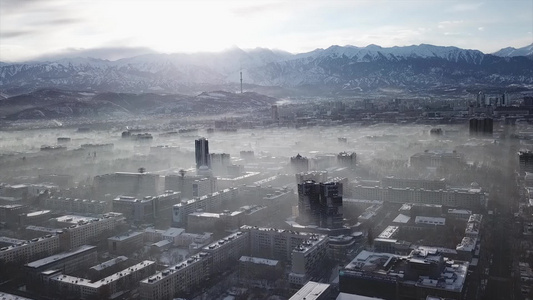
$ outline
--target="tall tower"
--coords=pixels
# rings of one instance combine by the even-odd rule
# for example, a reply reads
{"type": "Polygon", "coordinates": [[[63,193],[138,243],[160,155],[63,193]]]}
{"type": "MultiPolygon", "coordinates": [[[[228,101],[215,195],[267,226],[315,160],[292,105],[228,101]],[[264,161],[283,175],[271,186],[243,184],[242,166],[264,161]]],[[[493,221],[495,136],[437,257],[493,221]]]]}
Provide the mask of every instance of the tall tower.
{"type": "Polygon", "coordinates": [[[209,153],[208,140],[204,138],[199,138],[201,139],[195,140],[195,148],[196,168],[199,169],[203,166],[208,167],[206,168],[211,169],[210,157],[209,153]]]}
{"type": "Polygon", "coordinates": [[[299,221],[307,225],[313,225],[325,228],[334,229],[341,228],[343,225],[342,201],[343,203],[343,186],[341,182],[332,182],[318,183],[312,180],[308,180],[298,185],[298,199],[299,221]]]}
{"type": "Polygon", "coordinates": [[[242,69],[240,72],[240,85],[241,95],[243,92],[243,85],[242,87],[243,82],[242,73],[242,69]]]}

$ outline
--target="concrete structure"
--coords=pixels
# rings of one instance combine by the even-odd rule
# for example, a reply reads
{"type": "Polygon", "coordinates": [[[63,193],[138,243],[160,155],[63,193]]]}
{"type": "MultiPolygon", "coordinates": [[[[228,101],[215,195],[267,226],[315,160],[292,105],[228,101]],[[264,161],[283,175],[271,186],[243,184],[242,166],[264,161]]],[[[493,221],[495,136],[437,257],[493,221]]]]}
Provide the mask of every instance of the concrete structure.
{"type": "Polygon", "coordinates": [[[327,182],[328,175],[328,171],[312,171],[310,172],[303,172],[295,174],[297,184],[301,184],[309,180],[311,180],[317,182],[327,182]]]}
{"type": "Polygon", "coordinates": [[[288,276],[289,282],[292,286],[302,286],[324,265],[327,254],[328,246],[328,237],[324,235],[311,235],[307,240],[292,250],[291,261],[291,271],[288,276]]]}
{"type": "Polygon", "coordinates": [[[209,254],[202,252],[188,258],[188,259],[178,264],[174,265],[141,281],[139,290],[141,299],[146,300],[164,300],[187,295],[194,291],[209,277],[210,271],[210,265],[209,254]]]}
{"type": "Polygon", "coordinates": [[[247,253],[249,248],[249,232],[243,231],[239,231],[224,238],[214,242],[203,248],[202,251],[209,254],[212,265],[211,273],[222,273],[230,267],[230,265],[235,263],[239,258],[247,253]]]}
{"type": "Polygon", "coordinates": [[[413,250],[408,256],[402,256],[386,253],[378,253],[363,251],[351,262],[339,272],[340,292],[350,293],[387,299],[424,299],[428,296],[436,296],[448,299],[463,299],[464,287],[468,269],[469,263],[463,261],[451,260],[445,257],[435,249],[431,248],[413,250]]]}
{"type": "Polygon", "coordinates": [[[5,262],[22,263],[26,263],[39,256],[56,254],[60,249],[60,237],[56,234],[48,234],[44,236],[25,241],[18,240],[10,245],[6,246],[0,248],[0,261],[5,262]]]}
{"type": "Polygon", "coordinates": [[[120,292],[125,292],[133,287],[137,286],[140,280],[155,273],[156,269],[155,262],[146,260],[135,265],[104,278],[94,281],[88,279],[59,274],[49,279],[50,288],[55,296],[65,296],[74,297],[77,299],[93,299],[96,297],[104,299],[120,292]]]}
{"type": "Polygon", "coordinates": [[[445,179],[434,180],[430,179],[424,179],[402,178],[398,178],[391,176],[382,178],[381,182],[381,186],[384,188],[392,187],[393,188],[409,188],[431,190],[443,190],[447,188],[445,179]]]}
{"type": "Polygon", "coordinates": [[[130,254],[143,246],[143,240],[144,232],[133,232],[119,235],[111,237],[107,239],[108,243],[108,250],[112,253],[124,255],[130,254]]]}
{"type": "Polygon", "coordinates": [[[68,274],[81,269],[87,268],[93,265],[97,262],[97,252],[95,246],[83,245],[83,246],[76,248],[71,251],[65,252],[34,261],[24,265],[24,269],[27,275],[26,278],[29,288],[39,289],[45,283],[44,279],[48,274],[43,272],[50,270],[58,271],[68,274]]]}
{"type": "Polygon", "coordinates": [[[357,160],[357,156],[355,152],[348,153],[346,152],[340,152],[337,156],[337,162],[338,166],[352,168],[352,169],[356,167],[357,160]]]}
{"type": "Polygon", "coordinates": [[[108,194],[113,198],[119,195],[126,195],[140,197],[158,195],[163,192],[163,186],[161,178],[158,174],[144,173],[118,172],[115,173],[95,176],[93,182],[93,190],[102,196],[108,194]]]}
{"type": "Polygon", "coordinates": [[[180,191],[182,199],[192,199],[195,197],[199,197],[213,193],[217,191],[218,184],[217,183],[217,178],[212,176],[192,175],[185,175],[187,174],[179,175],[175,174],[165,175],[165,189],[168,190],[180,191]]]}
{"type": "Polygon", "coordinates": [[[104,234],[106,239],[114,229],[118,222],[122,222],[123,216],[119,213],[111,212],[106,214],[105,214],[100,218],[94,218],[71,215],[63,216],[55,219],[55,223],[57,227],[63,227],[61,237],[61,249],[72,249],[80,246],[92,241],[93,239],[100,238],[100,235],[104,234]]]}
{"type": "Polygon", "coordinates": [[[237,197],[238,191],[236,188],[222,190],[205,196],[195,198],[191,200],[183,200],[179,203],[172,206],[172,225],[179,227],[186,227],[188,215],[199,210],[207,212],[215,212],[220,210],[223,204],[237,197]]]}
{"type": "Polygon", "coordinates": [[[288,299],[291,300],[322,300],[331,299],[333,292],[330,284],[314,282],[315,281],[308,281],[304,286],[288,299]]]}
{"type": "Polygon", "coordinates": [[[112,211],[112,205],[111,201],[102,201],[94,200],[52,196],[42,200],[41,203],[42,207],[48,209],[57,211],[61,211],[73,213],[96,214],[103,214],[112,211]]]}
{"type": "Polygon", "coordinates": [[[195,140],[195,153],[196,169],[198,170],[203,166],[208,167],[206,168],[211,169],[211,164],[210,160],[209,147],[208,140],[204,138],[199,138],[201,139],[195,140]]]}
{"type": "Polygon", "coordinates": [[[478,210],[486,207],[488,198],[485,192],[478,188],[461,189],[431,190],[404,188],[383,188],[378,186],[372,187],[357,185],[352,187],[352,196],[357,199],[374,200],[399,203],[414,203],[433,204],[451,207],[471,209],[478,210]]]}
{"type": "Polygon", "coordinates": [[[305,157],[304,157],[299,154],[295,156],[290,158],[290,164],[293,172],[298,173],[304,172],[308,172],[309,170],[309,160],[305,157]]]}
{"type": "Polygon", "coordinates": [[[301,184],[298,184],[298,210],[299,214],[298,221],[299,222],[305,225],[315,225],[319,227],[333,229],[341,228],[343,224],[342,203],[343,187],[342,183],[336,182],[317,183],[311,180],[308,180],[301,184]]]}
{"type": "Polygon", "coordinates": [[[412,155],[410,159],[410,163],[411,167],[419,169],[432,168],[438,168],[442,166],[445,166],[449,168],[459,167],[465,164],[465,160],[464,155],[460,154],[455,151],[450,152],[444,151],[430,151],[426,150],[426,151],[412,155]]]}

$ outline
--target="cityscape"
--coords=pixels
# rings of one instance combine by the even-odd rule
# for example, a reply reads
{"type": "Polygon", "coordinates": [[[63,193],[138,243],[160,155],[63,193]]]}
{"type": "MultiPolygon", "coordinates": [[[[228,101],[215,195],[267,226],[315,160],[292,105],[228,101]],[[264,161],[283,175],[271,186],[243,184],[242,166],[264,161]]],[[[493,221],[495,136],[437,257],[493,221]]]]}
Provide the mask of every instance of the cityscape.
{"type": "Polygon", "coordinates": [[[167,300],[520,300],[533,299],[533,29],[532,2],[519,0],[510,5],[495,2],[467,3],[453,0],[428,3],[346,1],[295,3],[267,1],[260,4],[175,1],[133,1],[128,8],[120,1],[92,4],[1,0],[0,11],[0,107],[0,300],[104,299],[167,300]],[[238,48],[227,29],[244,21],[238,48]],[[413,14],[410,21],[401,14],[389,21],[391,9],[413,14]],[[514,15],[501,21],[498,13],[514,15]],[[175,36],[161,33],[171,27],[175,36]],[[211,22],[196,23],[202,16],[211,22]]]}

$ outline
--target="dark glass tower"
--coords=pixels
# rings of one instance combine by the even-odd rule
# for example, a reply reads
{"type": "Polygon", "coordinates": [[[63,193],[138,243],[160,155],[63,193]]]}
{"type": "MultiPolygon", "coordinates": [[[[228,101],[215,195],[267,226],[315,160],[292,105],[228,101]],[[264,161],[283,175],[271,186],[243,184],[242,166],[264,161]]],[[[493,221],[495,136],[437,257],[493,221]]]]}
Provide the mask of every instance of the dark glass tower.
{"type": "Polygon", "coordinates": [[[210,155],[209,154],[208,140],[204,138],[199,138],[201,139],[195,140],[195,148],[196,168],[200,170],[200,167],[205,166],[209,169],[211,169],[210,155]]]}

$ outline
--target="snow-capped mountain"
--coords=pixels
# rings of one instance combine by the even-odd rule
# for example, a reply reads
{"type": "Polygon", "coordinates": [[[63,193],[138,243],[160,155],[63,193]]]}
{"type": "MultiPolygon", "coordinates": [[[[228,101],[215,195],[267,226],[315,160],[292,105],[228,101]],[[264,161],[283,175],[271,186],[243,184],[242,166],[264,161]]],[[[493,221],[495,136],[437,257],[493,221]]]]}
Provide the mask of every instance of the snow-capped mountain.
{"type": "Polygon", "coordinates": [[[533,55],[533,42],[532,44],[521,48],[516,48],[510,47],[504,48],[494,53],[492,55],[504,57],[527,56],[533,55]]]}
{"type": "Polygon", "coordinates": [[[460,86],[486,84],[498,86],[519,85],[533,85],[533,59],[525,57],[502,57],[486,55],[479,51],[423,44],[410,46],[385,48],[375,45],[365,47],[345,46],[332,46],[326,49],[317,49],[306,53],[294,54],[281,51],[260,48],[244,50],[235,47],[219,53],[169,54],[149,54],[112,61],[90,58],[73,58],[50,61],[0,64],[0,92],[11,95],[32,91],[39,88],[56,88],[76,90],[123,92],[187,93],[201,90],[222,88],[229,85],[234,86],[240,81],[240,71],[243,75],[244,83],[248,85],[273,86],[300,88],[311,85],[346,89],[365,90],[387,87],[410,89],[429,89],[445,85],[460,86]]]}

